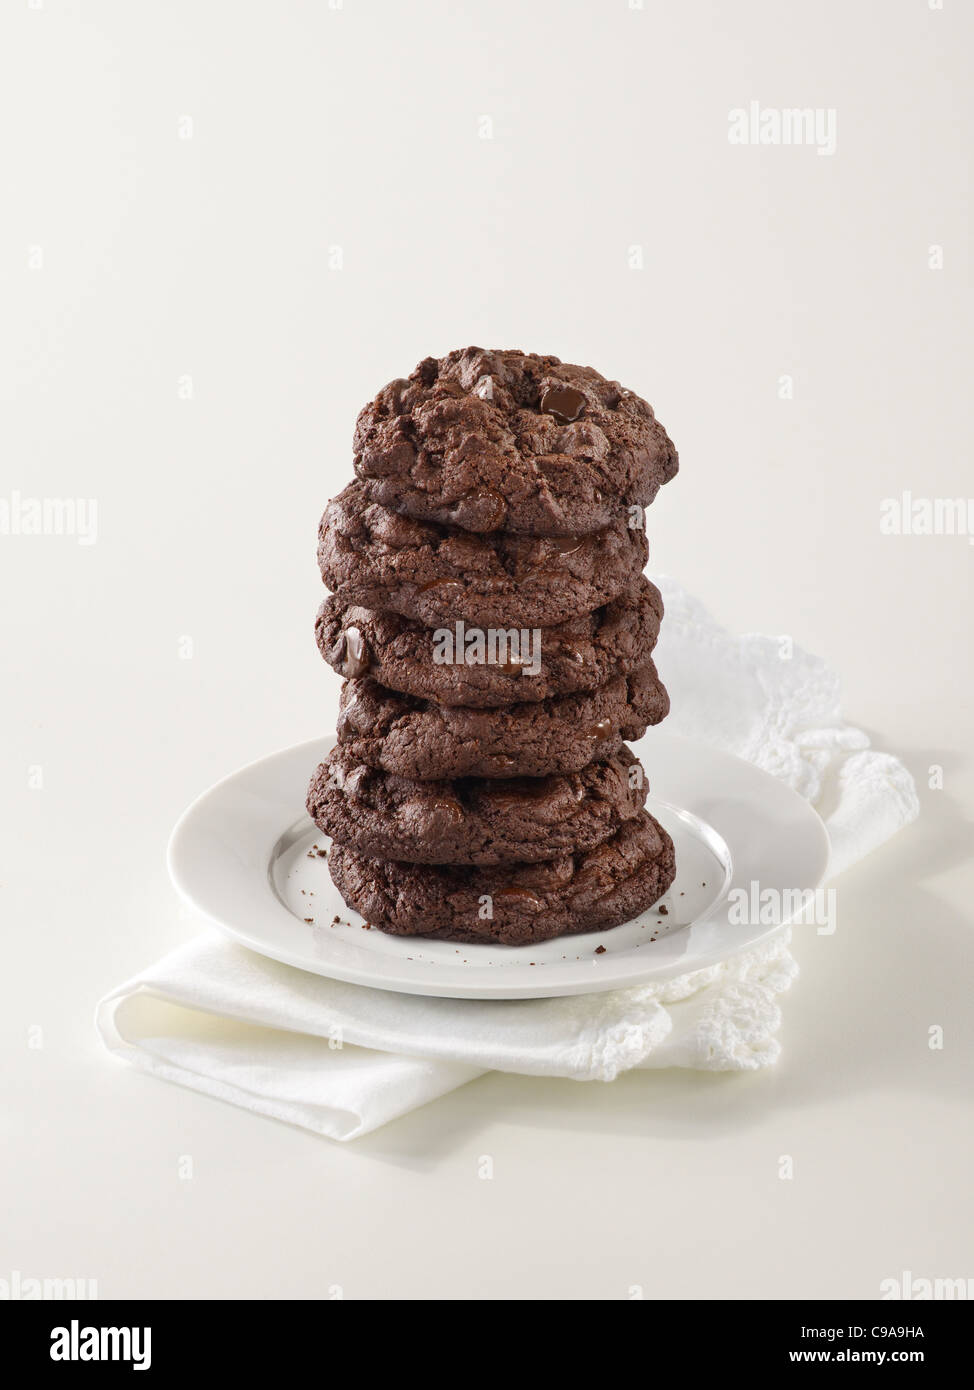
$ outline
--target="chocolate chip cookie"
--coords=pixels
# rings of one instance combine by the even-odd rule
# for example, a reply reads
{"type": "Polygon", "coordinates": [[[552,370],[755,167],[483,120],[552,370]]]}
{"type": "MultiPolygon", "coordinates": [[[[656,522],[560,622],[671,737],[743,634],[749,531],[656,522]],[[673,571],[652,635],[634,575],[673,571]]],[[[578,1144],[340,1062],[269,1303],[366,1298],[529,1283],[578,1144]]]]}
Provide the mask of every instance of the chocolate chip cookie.
{"type": "Polygon", "coordinates": [[[658,724],[669,711],[669,698],[652,661],[628,676],[617,676],[594,691],[488,709],[448,706],[386,689],[368,677],[347,680],[343,688],[337,727],[338,740],[357,761],[402,777],[433,781],[468,776],[488,778],[536,777],[575,772],[618,751],[622,743],[640,738],[648,726],[658,724]]]}
{"type": "Polygon", "coordinates": [[[333,845],[329,853],[330,874],[344,899],[372,925],[394,935],[429,937],[462,942],[496,942],[511,946],[533,944],[566,934],[610,929],[639,915],[656,903],[674,880],[674,845],[664,829],[644,810],[595,848],[532,864],[512,864],[491,868],[420,865],[365,857],[346,845],[333,845]]]}
{"type": "Polygon", "coordinates": [[[591,368],[564,363],[554,356],[471,347],[422,361],[408,378],[392,381],[360,412],[354,434],[355,468],[373,500],[415,518],[482,533],[500,530],[539,536],[583,535],[613,524],[628,505],[646,506],[678,470],[678,454],[647,401],[591,368]]]}
{"type": "Polygon", "coordinates": [[[642,575],[630,591],[591,612],[579,614],[554,627],[530,629],[495,629],[485,635],[482,629],[455,624],[431,629],[398,614],[366,609],[333,597],[324,600],[316,619],[317,643],[324,658],[345,678],[369,674],[383,686],[443,704],[492,707],[523,701],[531,702],[599,687],[616,674],[628,674],[645,663],[656,643],[664,606],[658,588],[642,575]]]}
{"type": "Polygon", "coordinates": [[[328,505],[320,524],[318,558],[323,581],[346,604],[396,612],[432,628],[459,620],[486,628],[554,626],[612,601],[634,585],[648,558],[648,546],[642,525],[632,526],[621,517],[591,534],[541,538],[498,531],[483,535],[401,516],[368,499],[363,483],[353,483],[328,505]]]}
{"type": "Polygon", "coordinates": [[[473,778],[448,781],[422,781],[398,777],[360,763],[341,745],[317,769],[309,789],[306,808],[318,827],[327,835],[367,857],[423,863],[491,866],[505,863],[542,861],[596,847],[640,813],[649,787],[640,764],[628,747],[576,774],[488,782],[473,778]]]}

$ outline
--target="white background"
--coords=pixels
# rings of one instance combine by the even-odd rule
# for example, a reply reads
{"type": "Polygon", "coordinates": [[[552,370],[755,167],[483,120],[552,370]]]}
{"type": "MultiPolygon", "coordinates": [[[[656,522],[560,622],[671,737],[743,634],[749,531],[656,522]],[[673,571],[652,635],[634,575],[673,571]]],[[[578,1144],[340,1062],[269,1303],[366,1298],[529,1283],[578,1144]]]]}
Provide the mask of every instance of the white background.
{"type": "Polygon", "coordinates": [[[237,0],[10,0],[0,20],[0,122],[3,130],[1,495],[97,498],[98,538],[2,536],[2,1140],[0,1272],[97,1278],[102,1295],[363,1297],[624,1298],[635,1284],[648,1296],[875,1296],[888,1276],[974,1276],[970,1176],[971,564],[968,538],[881,536],[879,502],[892,495],[966,497],[971,487],[969,194],[971,6],[918,0],[644,0],[413,0],[237,0]],[[922,820],[839,881],[839,931],[798,940],[802,975],[786,1003],[782,1064],[759,1076],[636,1075],[607,1086],[491,1077],[344,1148],[136,1074],[102,1053],[91,1025],[96,998],[195,930],[178,912],[163,869],[168,828],[195,793],[246,761],[333,728],[339,683],[313,646],[315,524],[326,501],[350,479],[353,418],[378,387],[422,358],[466,344],[525,347],[593,365],[650,398],[680,449],[683,470],[650,511],[651,568],[676,574],[732,629],[787,633],[842,671],[848,717],[906,760],[921,788],[922,820]],[[836,108],[837,151],[730,145],[727,112],[749,104],[836,108]],[[493,1157],[494,1180],[477,1179],[479,1156],[493,1157]],[[928,790],[930,765],[943,765],[944,789],[928,790]],[[928,1048],[929,1026],[945,1027],[944,1049],[928,1048]]]}

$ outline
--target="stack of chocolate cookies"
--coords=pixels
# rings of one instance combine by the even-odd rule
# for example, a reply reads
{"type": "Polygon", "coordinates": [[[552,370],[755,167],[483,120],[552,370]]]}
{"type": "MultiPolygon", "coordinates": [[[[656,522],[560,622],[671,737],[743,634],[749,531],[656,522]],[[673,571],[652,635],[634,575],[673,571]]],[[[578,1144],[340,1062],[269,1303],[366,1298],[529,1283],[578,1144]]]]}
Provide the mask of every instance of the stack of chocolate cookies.
{"type": "Polygon", "coordinates": [[[421,362],[409,378],[390,382],[361,413],[355,429],[355,480],[329,505],[320,523],[318,559],[331,594],[318,611],[316,631],[321,654],[344,678],[336,749],[314,774],[306,804],[314,821],[332,840],[329,870],[344,899],[372,925],[394,934],[519,945],[619,925],[652,906],[671,884],[675,872],[672,840],[644,808],[649,784],[627,743],[664,718],[670,705],[651,658],[662,615],[662,597],[642,572],[648,556],[643,510],[678,469],[677,453],[648,403],[593,370],[547,356],[470,348],[421,362]]]}

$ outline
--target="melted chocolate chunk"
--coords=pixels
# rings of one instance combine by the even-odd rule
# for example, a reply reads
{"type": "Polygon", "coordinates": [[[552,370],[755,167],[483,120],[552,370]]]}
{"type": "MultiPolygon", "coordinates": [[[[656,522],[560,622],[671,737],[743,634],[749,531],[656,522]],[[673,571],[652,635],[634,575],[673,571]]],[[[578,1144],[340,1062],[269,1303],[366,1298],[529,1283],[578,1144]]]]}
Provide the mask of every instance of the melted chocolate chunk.
{"type": "Polygon", "coordinates": [[[563,423],[570,423],[578,417],[586,403],[586,396],[579,390],[566,386],[552,386],[545,391],[540,402],[540,412],[552,415],[563,423]]]}
{"type": "Polygon", "coordinates": [[[495,489],[484,487],[465,495],[458,510],[458,520],[469,530],[477,532],[491,532],[501,528],[507,515],[507,502],[503,495],[495,489]]]}
{"type": "Polygon", "coordinates": [[[344,656],[340,667],[342,675],[348,678],[356,678],[362,676],[370,669],[370,656],[368,646],[362,633],[356,626],[349,626],[344,633],[344,656]]]}
{"type": "Polygon", "coordinates": [[[531,908],[539,907],[543,904],[540,896],[531,890],[517,887],[507,887],[498,890],[493,896],[498,899],[507,900],[516,900],[531,908]]]}

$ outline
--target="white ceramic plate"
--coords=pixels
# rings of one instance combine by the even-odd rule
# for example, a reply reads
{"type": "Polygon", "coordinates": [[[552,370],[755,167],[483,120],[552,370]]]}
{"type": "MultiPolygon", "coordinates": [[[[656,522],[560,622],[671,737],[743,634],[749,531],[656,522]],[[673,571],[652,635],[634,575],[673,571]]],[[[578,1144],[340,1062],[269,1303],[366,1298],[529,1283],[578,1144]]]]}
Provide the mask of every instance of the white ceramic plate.
{"type": "Polygon", "coordinates": [[[373,987],[424,995],[485,998],[543,997],[591,992],[670,977],[710,965],[775,933],[788,921],[786,913],[769,926],[740,911],[735,890],[771,890],[786,907],[796,893],[815,889],[825,877],[830,853],[826,828],[805,800],[771,776],[732,755],[654,730],[633,747],[645,765],[651,788],[648,808],[674,837],[678,876],[659,906],[611,931],[570,936],[527,948],[460,944],[390,936],[370,928],[344,903],[330,879],[325,859],[313,851],[329,844],[302,810],[311,773],[335,743],[331,736],[283,750],[239,770],[196,799],[176,825],[169,844],[169,872],[178,891],[188,903],[235,940],[257,952],[311,972],[373,987]]]}

